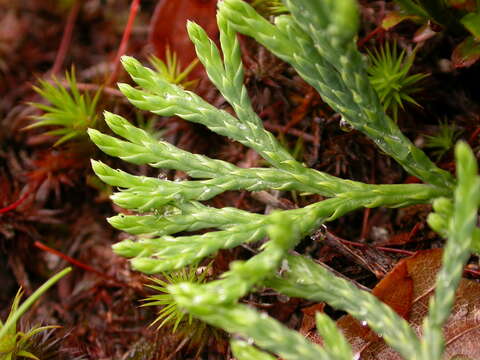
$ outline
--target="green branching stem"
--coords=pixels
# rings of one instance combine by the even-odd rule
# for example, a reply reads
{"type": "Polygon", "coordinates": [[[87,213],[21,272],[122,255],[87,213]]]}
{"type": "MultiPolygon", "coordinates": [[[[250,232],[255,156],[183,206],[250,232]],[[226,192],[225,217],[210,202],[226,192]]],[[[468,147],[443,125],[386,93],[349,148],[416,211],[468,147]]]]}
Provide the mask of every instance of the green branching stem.
{"type": "Polygon", "coordinates": [[[396,314],[391,308],[383,303],[374,296],[357,288],[351,283],[334,275],[327,270],[311,260],[301,256],[287,255],[286,260],[288,270],[281,275],[268,280],[265,285],[291,297],[298,297],[316,301],[323,301],[337,309],[346,311],[360,321],[366,322],[376,333],[382,336],[388,344],[397,351],[406,359],[414,359],[415,352],[419,347],[419,340],[407,322],[396,314]]]}
{"type": "Polygon", "coordinates": [[[240,360],[275,360],[276,358],[271,355],[256,348],[247,342],[247,341],[232,339],[230,342],[231,349],[235,359],[240,360]]]}
{"type": "MultiPolygon", "coordinates": [[[[186,265],[194,263],[222,249],[228,249],[246,243],[260,240],[267,235],[267,226],[273,215],[264,215],[254,214],[236,209],[235,214],[238,218],[235,223],[227,227],[223,224],[217,223],[222,230],[199,235],[173,237],[168,235],[157,238],[142,238],[137,241],[125,240],[113,246],[117,254],[127,257],[132,258],[132,265],[135,269],[149,274],[178,269],[186,265]]],[[[297,224],[299,233],[303,236],[309,235],[325,221],[332,221],[356,209],[363,207],[373,207],[381,205],[394,206],[403,206],[410,204],[427,201],[438,193],[438,188],[417,184],[412,184],[393,192],[376,192],[368,195],[363,192],[353,192],[334,198],[312,204],[303,208],[284,211],[283,213],[297,224]]],[[[193,206],[187,206],[187,215],[206,213],[196,218],[200,220],[194,225],[195,229],[208,228],[212,226],[212,220],[200,222],[201,218],[211,216],[220,218],[224,212],[229,210],[209,208],[198,204],[193,206]]],[[[166,221],[174,225],[170,228],[175,230],[184,225],[180,223],[176,226],[176,221],[184,221],[184,217],[177,218],[181,211],[183,205],[180,201],[178,205],[172,204],[168,210],[171,214],[160,215],[161,222],[166,221]]]]}
{"type": "Polygon", "coordinates": [[[198,289],[194,288],[191,284],[186,283],[172,288],[171,292],[174,296],[177,303],[202,320],[214,326],[222,328],[231,333],[238,334],[246,338],[251,339],[261,348],[277,354],[287,360],[331,360],[327,352],[319,346],[312,343],[306,339],[299,333],[284,326],[276,320],[245,305],[239,304],[228,304],[221,306],[212,306],[208,303],[193,301],[192,303],[191,299],[195,299],[198,294],[198,289]]]}
{"type": "MultiPolygon", "coordinates": [[[[332,196],[354,192],[362,192],[366,194],[387,193],[391,190],[401,195],[404,187],[409,185],[371,185],[342,179],[311,169],[304,168],[301,173],[295,171],[270,168],[258,168],[244,169],[223,161],[211,159],[205,156],[192,154],[165,142],[157,140],[144,131],[131,125],[128,121],[119,116],[106,112],[106,122],[114,132],[128,140],[124,141],[101,133],[96,130],[90,129],[89,134],[93,142],[109,155],[116,156],[136,164],[150,164],[156,167],[168,168],[185,171],[194,178],[213,178],[205,181],[177,183],[156,179],[142,179],[111,168],[104,164],[94,161],[94,169],[101,178],[111,185],[123,187],[133,187],[130,191],[115,198],[121,202],[122,206],[136,193],[145,201],[150,199],[145,192],[149,189],[157,193],[157,197],[163,197],[166,191],[172,197],[202,200],[208,199],[224,191],[240,189],[247,189],[253,191],[268,189],[291,190],[307,193],[315,193],[325,196],[332,196]]],[[[429,190],[430,191],[448,196],[448,190],[429,190]]],[[[151,203],[156,203],[152,198],[151,203]]],[[[166,203],[171,199],[165,199],[166,203]]]]}
{"type": "Polygon", "coordinates": [[[248,293],[254,285],[260,283],[265,278],[270,276],[279,268],[281,261],[288,250],[295,246],[301,237],[294,222],[282,211],[271,215],[271,223],[268,229],[271,240],[266,244],[262,252],[245,262],[233,262],[230,271],[224,274],[224,278],[204,285],[186,283],[170,286],[169,290],[179,305],[185,308],[195,316],[210,324],[253,340],[259,347],[277,354],[286,359],[330,359],[326,351],[310,342],[297,332],[288,329],[275,320],[244,305],[236,304],[239,298],[248,293]]]}
{"type": "Polygon", "coordinates": [[[176,116],[197,123],[255,150],[272,167],[243,169],[227,162],[187,152],[154,137],[117,115],[106,113],[105,120],[114,133],[123,139],[89,130],[90,139],[106,153],[135,164],[147,164],[153,167],[184,171],[192,180],[176,181],[132,175],[97,161],[92,162],[94,171],[106,183],[120,189],[111,197],[118,206],[136,211],[142,215],[118,215],[108,219],[112,226],[140,237],[122,241],[114,246],[115,253],[130,258],[133,269],[149,274],[175,270],[190,264],[196,264],[220,250],[263,240],[259,253],[244,261],[235,261],[220,279],[204,284],[184,283],[173,285],[168,289],[179,305],[200,319],[243,337],[247,342],[231,342],[238,359],[273,359],[270,354],[253,347],[253,343],[260,348],[285,359],[352,359],[351,349],[331,320],[322,314],[317,317],[317,327],[324,340],[324,348],[311,343],[298,333],[288,329],[272,318],[237,302],[259,285],[267,285],[287,295],[325,302],[365,322],[407,360],[439,360],[444,347],[441,328],[452,307],[454,293],[472,245],[480,248],[479,231],[475,224],[480,188],[475,159],[465,144],[457,146],[458,187],[450,174],[438,168],[401,133],[397,125],[386,115],[367,77],[363,58],[354,45],[358,24],[358,10],[354,0],[284,0],[291,15],[278,16],[273,24],[262,17],[246,2],[239,0],[220,1],[217,19],[220,31],[220,50],[198,25],[189,22],[188,32],[208,76],[234,110],[235,115],[216,108],[197,95],[169,82],[158,73],[147,68],[131,57],[124,57],[121,62],[139,88],[124,84],[118,86],[134,106],[162,116],[176,116]],[[421,342],[409,325],[390,308],[372,295],[337,277],[307,258],[290,254],[300,240],[323,224],[362,207],[401,207],[419,203],[429,203],[433,200],[436,213],[429,217],[429,223],[449,238],[436,289],[424,327],[424,337],[421,342]],[[245,87],[242,62],[236,31],[251,36],[283,60],[291,64],[306,81],[316,88],[327,103],[355,128],[364,133],[387,154],[399,162],[406,171],[428,184],[372,185],[338,178],[306,167],[292,156],[263,125],[253,108],[245,87]],[[201,203],[229,190],[269,190],[292,190],[307,194],[316,194],[329,198],[306,207],[263,215],[232,208],[213,208],[201,203]],[[176,234],[208,229],[213,230],[202,234],[176,234]]]}
{"type": "Polygon", "coordinates": [[[435,293],[430,301],[428,314],[423,323],[424,335],[420,350],[416,358],[423,360],[436,360],[441,358],[445,346],[445,342],[442,331],[442,326],[450,314],[454,301],[456,289],[461,279],[464,267],[469,257],[473,234],[476,228],[478,207],[480,200],[480,178],[478,174],[477,162],[470,148],[465,143],[459,142],[455,149],[458,184],[454,192],[453,215],[449,221],[448,238],[443,254],[442,266],[437,277],[435,293]]]}
{"type": "Polygon", "coordinates": [[[353,354],[350,346],[341,331],[336,327],[335,323],[328,315],[321,313],[316,313],[316,325],[318,333],[322,337],[325,351],[327,352],[332,360],[351,360],[355,358],[353,354]]]}
{"type": "MultiPolygon", "coordinates": [[[[297,182],[291,181],[282,184],[281,180],[285,177],[275,178],[275,169],[239,169],[238,173],[247,175],[245,176],[234,177],[230,175],[219,176],[213,179],[200,181],[184,181],[178,182],[128,174],[120,170],[115,170],[103,163],[96,161],[92,161],[92,167],[101,180],[110,185],[125,189],[112,195],[112,200],[121,207],[145,212],[160,208],[165,205],[188,201],[203,201],[208,200],[223,192],[230,190],[239,190],[258,191],[268,189],[306,191],[305,187],[297,182]]],[[[432,194],[445,195],[447,191],[426,185],[417,184],[397,185],[371,185],[363,184],[358,191],[345,191],[336,196],[343,199],[364,199],[370,203],[369,207],[382,205],[387,206],[403,206],[419,200],[428,200],[432,194]]]]}
{"type": "Polygon", "coordinates": [[[383,151],[394,158],[411,174],[430,184],[450,188],[454,185],[450,174],[436,167],[421,150],[416,147],[401,132],[398,127],[385,113],[366,75],[362,57],[354,45],[354,32],[351,26],[346,26],[346,32],[341,29],[345,21],[355,27],[358,22],[355,5],[349,0],[317,2],[305,0],[285,2],[292,15],[277,16],[276,25],[270,23],[245,2],[240,0],[226,0],[219,4],[220,11],[228,20],[236,31],[252,37],[286,62],[290,63],[307,82],[318,90],[326,102],[343,116],[353,127],[369,136],[383,151]],[[342,8],[342,12],[349,17],[339,22],[331,19],[341,19],[341,15],[331,16],[325,9],[330,8],[334,10],[337,6],[342,8]]]}
{"type": "Polygon", "coordinates": [[[203,229],[214,228],[222,230],[226,230],[236,225],[247,224],[261,219],[262,215],[250,213],[231,207],[226,207],[219,209],[210,207],[197,202],[184,202],[176,204],[176,207],[168,207],[163,213],[156,211],[150,215],[128,215],[120,214],[107,219],[112,226],[118,229],[134,235],[157,236],[169,235],[186,231],[194,231],[203,229]]]}

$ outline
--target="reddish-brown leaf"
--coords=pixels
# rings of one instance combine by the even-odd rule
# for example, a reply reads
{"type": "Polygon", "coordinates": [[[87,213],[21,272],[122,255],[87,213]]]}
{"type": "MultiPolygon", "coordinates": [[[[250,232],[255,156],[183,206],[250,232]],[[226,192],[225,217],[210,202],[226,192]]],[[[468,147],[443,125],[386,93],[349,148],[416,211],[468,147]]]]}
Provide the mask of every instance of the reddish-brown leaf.
{"type": "Polygon", "coordinates": [[[181,66],[185,67],[196,58],[194,47],[189,38],[186,29],[187,20],[193,21],[202,26],[211,38],[215,38],[217,34],[218,30],[216,23],[216,6],[217,0],[160,0],[156,6],[152,20],[150,24],[149,37],[149,41],[153,46],[157,57],[164,59],[167,46],[176,53],[180,62],[181,66]]]}
{"type": "MultiPolygon", "coordinates": [[[[403,260],[377,285],[373,291],[380,299],[391,306],[402,316],[407,318],[413,329],[419,334],[423,319],[427,313],[429,299],[432,294],[436,275],[441,265],[442,250],[437,249],[419,252],[413,256],[403,260]]],[[[480,284],[463,278],[457,291],[455,304],[451,315],[444,328],[446,343],[445,359],[451,359],[458,355],[475,359],[480,358],[480,347],[477,340],[480,334],[480,284]]],[[[364,326],[350,316],[343,316],[337,323],[351,344],[355,352],[361,355],[361,359],[401,360],[400,356],[386,345],[382,339],[372,333],[367,326],[364,326]]]]}
{"type": "Polygon", "coordinates": [[[457,9],[464,10],[470,12],[474,12],[477,8],[475,0],[448,0],[447,3],[449,6],[457,9]]]}
{"type": "Polygon", "coordinates": [[[412,20],[416,21],[421,19],[417,16],[411,15],[406,15],[396,11],[392,11],[386,15],[382,21],[381,25],[383,29],[388,30],[389,30],[405,20],[412,20]]]}
{"type": "Polygon", "coordinates": [[[302,309],[303,316],[300,327],[299,332],[303,335],[308,338],[312,341],[316,343],[321,343],[321,339],[315,330],[316,326],[315,314],[318,312],[324,312],[325,303],[318,303],[302,309]]]}
{"type": "Polygon", "coordinates": [[[480,58],[480,40],[475,39],[473,36],[469,36],[463,41],[457,45],[452,54],[452,61],[455,68],[468,67],[472,65],[477,62],[480,58]]]}

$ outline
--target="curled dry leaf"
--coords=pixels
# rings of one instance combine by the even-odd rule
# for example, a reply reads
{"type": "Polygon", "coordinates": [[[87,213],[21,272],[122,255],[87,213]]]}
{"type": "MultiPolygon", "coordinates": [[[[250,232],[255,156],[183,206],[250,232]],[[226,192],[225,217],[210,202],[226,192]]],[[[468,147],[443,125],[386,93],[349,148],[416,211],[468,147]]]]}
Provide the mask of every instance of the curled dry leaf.
{"type": "MultiPolygon", "coordinates": [[[[373,290],[374,294],[397,311],[401,316],[407,319],[416,332],[420,332],[423,319],[427,313],[429,297],[433,294],[436,274],[441,265],[442,250],[438,249],[419,252],[415,255],[399,262],[395,267],[373,290]]],[[[477,343],[480,333],[480,283],[463,278],[457,291],[455,304],[450,317],[444,327],[444,332],[446,340],[446,348],[444,359],[480,359],[480,348],[477,343]]],[[[344,316],[338,320],[337,324],[349,341],[354,351],[363,360],[379,359],[384,360],[401,360],[400,356],[386,345],[382,339],[350,316],[344,316]]]]}
{"type": "Polygon", "coordinates": [[[313,342],[321,344],[322,342],[321,338],[315,330],[316,324],[316,313],[319,312],[323,313],[324,311],[325,303],[318,303],[313,305],[312,305],[302,309],[303,316],[300,327],[299,332],[306,337],[313,341],[313,342]]]}

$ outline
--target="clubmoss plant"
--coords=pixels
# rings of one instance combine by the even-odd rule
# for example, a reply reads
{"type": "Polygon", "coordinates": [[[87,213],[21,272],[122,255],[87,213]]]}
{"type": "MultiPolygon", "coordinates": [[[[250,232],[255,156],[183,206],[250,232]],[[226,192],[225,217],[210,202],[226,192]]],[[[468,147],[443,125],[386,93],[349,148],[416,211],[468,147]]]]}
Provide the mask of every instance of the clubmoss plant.
{"type": "Polygon", "coordinates": [[[163,116],[177,116],[206,126],[213,131],[237,141],[255,150],[271,166],[263,168],[239,168],[227,162],[184,151],[166,142],[159,141],[118,115],[105,113],[106,123],[121,139],[90,129],[90,137],[105,153],[135,164],[146,164],[158,168],[182,170],[193,179],[179,182],[128,174],[97,161],[92,162],[94,170],[103,181],[120,189],[111,199],[119,206],[136,211],[138,215],[117,215],[108,220],[116,228],[142,237],[124,240],[114,246],[115,253],[130,258],[134,269],[149,274],[176,270],[214,255],[217,251],[268,238],[256,255],[245,261],[234,261],[220,279],[201,284],[188,282],[168,286],[168,290],[180,307],[204,321],[234,334],[232,349],[238,359],[272,359],[272,354],[288,359],[352,359],[352,353],[346,341],[324,314],[317,317],[317,327],[324,340],[324,347],[317,346],[268,316],[238,301],[257,287],[267,286],[287,295],[325,302],[365,322],[406,360],[439,360],[444,347],[441,326],[450,312],[454,293],[471,248],[480,194],[480,184],[474,155],[464,142],[456,146],[457,179],[439,168],[419,149],[408,140],[385,112],[369,80],[362,56],[356,48],[355,39],[359,21],[355,0],[285,0],[289,14],[276,17],[273,25],[242,0],[225,0],[220,2],[217,17],[220,33],[221,52],[198,25],[190,22],[186,28],[210,79],[233,108],[236,116],[214,107],[195,94],[168,82],[160,74],[145,67],[133,58],[123,57],[123,65],[138,87],[120,83],[119,88],[136,107],[163,116]],[[424,328],[424,336],[420,339],[404,319],[376,298],[326,270],[304,256],[291,252],[300,240],[324,224],[361,207],[400,207],[420,203],[430,203],[439,197],[452,200],[451,215],[442,215],[442,234],[448,238],[443,265],[424,328]],[[280,58],[290,63],[306,81],[318,90],[323,99],[353,127],[367,135],[381,150],[395,159],[406,171],[422,180],[426,184],[373,185],[342,179],[308,168],[298,161],[263,127],[262,122],[253,109],[243,82],[243,71],[237,32],[253,37],[280,58]],[[201,203],[225,191],[241,189],[251,191],[270,189],[289,190],[322,195],[327,199],[299,209],[280,211],[265,215],[252,213],[234,208],[212,208],[201,203]],[[217,230],[198,235],[183,235],[179,233],[213,228],[217,230]]]}

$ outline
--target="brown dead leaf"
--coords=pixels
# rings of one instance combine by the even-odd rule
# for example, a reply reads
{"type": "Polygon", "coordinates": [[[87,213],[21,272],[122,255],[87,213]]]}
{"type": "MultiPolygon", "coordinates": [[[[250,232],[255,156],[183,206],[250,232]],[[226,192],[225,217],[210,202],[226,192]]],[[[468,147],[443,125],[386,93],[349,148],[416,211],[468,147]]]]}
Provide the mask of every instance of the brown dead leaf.
{"type": "MultiPolygon", "coordinates": [[[[419,252],[415,255],[400,261],[394,269],[377,285],[373,291],[380,299],[391,306],[403,317],[407,319],[414,330],[419,334],[423,319],[427,313],[429,298],[433,293],[436,274],[441,265],[442,250],[438,249],[419,252]]],[[[480,284],[471,280],[462,279],[456,295],[456,299],[452,313],[444,327],[446,343],[445,359],[452,359],[456,357],[476,359],[480,359],[480,348],[478,341],[480,334],[480,284]]],[[[388,347],[383,340],[371,332],[368,327],[361,324],[350,316],[344,316],[338,320],[337,324],[342,330],[356,353],[360,355],[362,360],[396,360],[401,358],[396,352],[388,347]]]]}
{"type": "Polygon", "coordinates": [[[324,303],[318,303],[302,309],[303,316],[300,327],[299,332],[304,336],[308,338],[312,341],[318,344],[322,344],[321,338],[317,335],[319,334],[315,331],[316,325],[315,313],[319,312],[323,313],[325,305],[324,303]]]}

